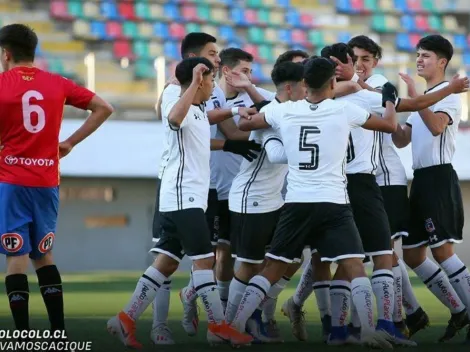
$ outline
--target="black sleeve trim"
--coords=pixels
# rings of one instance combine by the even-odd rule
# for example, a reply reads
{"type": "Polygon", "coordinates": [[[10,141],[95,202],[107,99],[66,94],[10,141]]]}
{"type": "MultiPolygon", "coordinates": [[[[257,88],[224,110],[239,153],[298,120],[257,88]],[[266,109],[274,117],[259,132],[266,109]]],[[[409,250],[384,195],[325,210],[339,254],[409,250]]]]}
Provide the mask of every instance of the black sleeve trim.
{"type": "Polygon", "coordinates": [[[397,111],[399,106],[401,102],[401,98],[397,98],[397,101],[395,105],[395,110],[397,111]]]}
{"type": "Polygon", "coordinates": [[[177,131],[181,128],[173,126],[169,121],[169,126],[171,130],[176,131],[177,131]]]}
{"type": "Polygon", "coordinates": [[[448,116],[449,120],[448,125],[452,125],[453,124],[453,120],[452,118],[447,112],[443,111],[436,111],[433,113],[442,113],[448,116]]]}
{"type": "Polygon", "coordinates": [[[263,147],[265,147],[268,142],[273,141],[275,141],[273,140],[280,142],[283,146],[283,144],[282,140],[276,137],[271,137],[269,138],[264,142],[263,147]]]}
{"type": "Polygon", "coordinates": [[[412,124],[411,124],[407,122],[405,124],[411,128],[412,128],[412,124]]]}

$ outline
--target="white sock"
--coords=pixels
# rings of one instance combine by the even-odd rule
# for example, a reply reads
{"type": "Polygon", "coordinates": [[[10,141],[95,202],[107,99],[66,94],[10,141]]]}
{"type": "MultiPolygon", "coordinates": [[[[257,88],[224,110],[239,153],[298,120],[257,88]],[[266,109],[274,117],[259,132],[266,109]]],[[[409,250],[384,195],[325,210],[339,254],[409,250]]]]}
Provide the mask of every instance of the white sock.
{"type": "Polygon", "coordinates": [[[402,280],[402,304],[405,309],[406,315],[410,315],[417,311],[420,307],[420,306],[414,293],[411,283],[406,265],[401,258],[398,261],[401,270],[402,280]]]}
{"type": "Polygon", "coordinates": [[[392,270],[394,277],[394,292],[395,296],[394,300],[393,317],[393,322],[403,322],[403,307],[402,303],[403,299],[402,286],[402,275],[400,266],[397,265],[392,268],[392,270]]]}
{"type": "Polygon", "coordinates": [[[433,294],[454,314],[461,312],[465,307],[458,295],[450,283],[448,278],[444,272],[432,261],[428,258],[420,265],[413,270],[416,274],[424,283],[433,294]]]}
{"type": "Polygon", "coordinates": [[[258,308],[260,304],[264,299],[271,286],[269,281],[261,275],[257,275],[251,279],[246,289],[241,301],[237,312],[235,318],[232,323],[238,330],[244,332],[247,320],[248,320],[254,311],[258,308]]]}
{"type": "Polygon", "coordinates": [[[380,269],[382,270],[375,270],[372,274],[371,282],[373,291],[376,298],[378,318],[378,320],[385,320],[391,322],[393,317],[394,293],[394,281],[393,272],[390,270],[380,269]]]}
{"type": "Polygon", "coordinates": [[[452,286],[455,290],[460,298],[467,308],[470,317],[470,273],[465,265],[455,253],[454,255],[441,263],[441,266],[447,275],[452,286]]]}
{"type": "Polygon", "coordinates": [[[351,286],[350,282],[341,280],[332,280],[330,290],[330,299],[332,308],[331,311],[331,323],[332,327],[342,327],[346,325],[347,317],[349,312],[351,295],[351,286]]]}
{"type": "Polygon", "coordinates": [[[224,315],[219,293],[216,287],[215,281],[214,274],[212,270],[195,270],[192,275],[193,277],[193,283],[195,287],[197,294],[201,299],[203,307],[207,314],[208,322],[218,324],[224,321],[224,315]]]}
{"type": "Polygon", "coordinates": [[[280,280],[270,287],[270,288],[262,302],[260,304],[259,308],[260,310],[264,310],[266,305],[270,300],[271,299],[276,299],[286,286],[287,284],[290,280],[290,278],[284,277],[283,276],[280,280]]]}
{"type": "Polygon", "coordinates": [[[293,300],[297,306],[302,307],[306,301],[313,291],[313,284],[314,282],[312,265],[309,263],[305,268],[303,272],[300,280],[296,288],[295,295],[294,293],[293,300]]]}
{"type": "Polygon", "coordinates": [[[353,301],[351,299],[351,319],[350,321],[354,328],[359,328],[361,327],[361,323],[359,315],[355,305],[353,301]]]}
{"type": "Polygon", "coordinates": [[[227,305],[225,312],[225,320],[227,323],[231,323],[235,317],[241,300],[244,294],[246,288],[248,284],[234,277],[231,282],[229,291],[229,295],[227,305]]]}
{"type": "Polygon", "coordinates": [[[153,321],[152,328],[163,324],[165,324],[166,326],[169,312],[170,301],[171,287],[171,281],[165,281],[156,294],[153,304],[153,321]]]}
{"type": "Polygon", "coordinates": [[[364,337],[364,334],[370,334],[374,333],[375,329],[374,321],[373,300],[373,295],[372,288],[370,280],[366,277],[355,278],[351,283],[351,287],[352,299],[357,310],[361,324],[361,333],[364,337]]]}
{"type": "Polygon", "coordinates": [[[263,321],[266,322],[270,321],[275,319],[275,314],[277,303],[277,298],[272,298],[268,296],[263,305],[263,321]]]}
{"type": "Polygon", "coordinates": [[[218,279],[217,283],[217,287],[219,291],[221,303],[225,311],[226,308],[229,296],[229,290],[231,282],[232,281],[219,281],[218,279]]]}
{"type": "Polygon", "coordinates": [[[315,294],[317,305],[322,319],[326,314],[327,315],[331,316],[331,308],[330,293],[330,289],[331,281],[321,281],[313,283],[313,289],[315,294]]]}
{"type": "Polygon", "coordinates": [[[197,298],[198,297],[193,282],[193,272],[191,268],[190,278],[187,286],[182,289],[182,294],[185,300],[189,303],[194,302],[197,298]]]}
{"type": "Polygon", "coordinates": [[[155,298],[157,291],[168,279],[155,268],[150,265],[138,281],[136,288],[129,302],[123,311],[132,319],[136,321],[155,298]]]}

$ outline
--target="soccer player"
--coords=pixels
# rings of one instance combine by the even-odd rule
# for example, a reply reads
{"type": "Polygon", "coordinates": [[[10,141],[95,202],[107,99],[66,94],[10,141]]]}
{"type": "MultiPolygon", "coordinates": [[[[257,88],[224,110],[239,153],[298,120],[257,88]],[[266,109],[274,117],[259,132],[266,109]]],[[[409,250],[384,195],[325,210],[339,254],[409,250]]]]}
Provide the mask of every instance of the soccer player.
{"type": "Polygon", "coordinates": [[[308,59],[310,55],[306,52],[302,50],[288,50],[282,54],[277,58],[275,63],[274,66],[276,66],[281,63],[286,62],[301,63],[308,59]]]}
{"type": "MultiPolygon", "coordinates": [[[[233,180],[229,195],[229,205],[231,220],[231,240],[235,248],[234,252],[240,265],[230,284],[228,304],[226,311],[226,320],[229,324],[233,320],[244,292],[249,281],[254,276],[259,273],[264,262],[266,246],[270,244],[274,231],[278,221],[281,207],[284,203],[281,192],[287,172],[287,163],[282,142],[278,131],[269,128],[264,130],[254,131],[250,134],[250,139],[264,146],[256,162],[242,161],[240,170],[233,180]]],[[[295,101],[305,98],[306,92],[303,83],[303,67],[300,63],[283,62],[274,66],[271,77],[276,88],[276,98],[267,106],[276,105],[288,101],[295,101]]],[[[247,321],[248,330],[255,338],[267,342],[278,342],[282,340],[274,317],[275,309],[266,309],[265,313],[267,332],[265,337],[259,330],[259,326],[253,318],[247,321]]],[[[270,304],[275,306],[276,300],[270,300],[270,304]]],[[[257,315],[261,317],[261,307],[257,315]]]]}
{"type": "Polygon", "coordinates": [[[36,271],[41,294],[48,313],[51,331],[65,330],[64,315],[63,290],[60,274],[54,262],[52,251],[55,242],[59,200],[59,159],[70,153],[74,147],[94,132],[113,112],[112,107],[92,92],[59,75],[47,72],[34,67],[35,52],[38,42],[37,36],[31,28],[22,24],[12,24],[0,28],[1,63],[4,72],[0,73],[0,108],[2,115],[0,122],[0,138],[2,145],[0,164],[0,231],[1,241],[0,252],[6,256],[7,266],[5,285],[11,311],[17,330],[29,330],[29,287],[27,273],[30,258],[36,271]],[[70,105],[83,110],[91,110],[91,114],[79,129],[64,141],[59,144],[59,134],[63,116],[64,105],[70,105]]]}
{"type": "Polygon", "coordinates": [[[160,193],[160,226],[161,232],[155,250],[159,253],[154,262],[145,272],[139,280],[133,296],[126,307],[108,322],[108,332],[118,336],[125,346],[136,348],[142,347],[135,337],[135,322],[153,300],[157,292],[161,287],[177,269],[180,261],[185,253],[193,262],[192,282],[207,314],[209,323],[207,337],[209,342],[230,341],[234,343],[248,343],[253,339],[249,336],[239,333],[224,322],[224,315],[212,268],[214,263],[214,255],[211,243],[211,235],[204,213],[207,207],[207,198],[210,181],[210,127],[204,104],[212,96],[214,85],[214,68],[210,61],[204,58],[188,58],[179,63],[176,69],[176,76],[181,86],[181,98],[176,101],[170,101],[161,107],[163,114],[169,118],[166,128],[167,140],[170,151],[167,164],[162,176],[162,183],[160,193]]]}
{"type": "MultiPolygon", "coordinates": [[[[218,214],[216,264],[216,274],[217,284],[225,310],[228,298],[230,284],[233,277],[233,261],[231,252],[230,231],[230,216],[228,204],[229,191],[233,180],[239,170],[242,159],[239,155],[218,152],[214,154],[215,173],[218,201],[218,214]]],[[[274,99],[275,94],[254,86],[251,82],[253,56],[249,53],[237,48],[226,48],[220,54],[221,59],[219,73],[221,77],[219,84],[226,98],[225,108],[238,109],[251,106],[263,100],[270,100],[274,99]]],[[[240,115],[237,115],[218,124],[215,138],[222,140],[229,137],[229,133],[238,134],[238,138],[248,140],[249,132],[241,132],[237,126],[240,115]]]]}
{"type": "Polygon", "coordinates": [[[251,279],[246,289],[233,324],[239,331],[243,331],[247,319],[251,313],[263,300],[273,284],[279,281],[290,263],[300,258],[305,244],[310,244],[320,252],[323,261],[338,262],[343,270],[335,274],[341,277],[344,290],[351,291],[364,327],[362,341],[366,344],[386,347],[390,346],[382,331],[375,332],[371,302],[372,290],[370,281],[366,276],[362,262],[364,256],[359,234],[354,222],[346,188],[345,159],[349,136],[351,129],[362,127],[375,130],[392,131],[396,129],[396,118],[392,90],[383,98],[387,109],[383,118],[372,115],[359,107],[344,101],[340,102],[333,100],[335,94],[334,89],[336,84],[335,71],[336,64],[329,59],[315,58],[307,61],[304,73],[304,80],[308,90],[308,97],[301,101],[289,102],[263,109],[264,113],[253,116],[250,121],[242,120],[242,128],[258,129],[270,126],[280,131],[286,152],[289,170],[286,203],[282,211],[267,258],[267,263],[261,274],[251,279]]]}
{"type": "MultiPolygon", "coordinates": [[[[156,344],[174,344],[171,332],[167,325],[168,312],[170,300],[171,281],[164,283],[162,289],[158,291],[153,303],[154,309],[151,339],[156,344]]],[[[216,74],[220,61],[216,38],[206,33],[192,32],[185,36],[181,45],[181,55],[183,59],[191,57],[206,57],[213,65],[216,74]]],[[[222,109],[225,104],[225,95],[216,83],[211,99],[206,102],[206,109],[209,120],[212,124],[211,129],[211,138],[215,137],[216,127],[215,123],[231,117],[235,114],[239,114],[243,116],[252,110],[248,108],[222,109]]],[[[198,323],[198,317],[196,301],[197,296],[190,279],[188,285],[182,290],[180,295],[184,309],[182,324],[188,335],[193,336],[197,333],[198,323]]],[[[227,140],[215,140],[211,142],[215,149],[222,149],[227,152],[237,153],[251,160],[254,155],[251,150],[254,146],[246,141],[230,140],[238,136],[233,133],[227,133],[227,140]]],[[[157,186],[155,210],[153,224],[153,242],[158,242],[160,233],[159,212],[159,197],[161,182],[161,177],[166,166],[170,150],[164,137],[163,142],[163,151],[157,179],[157,186]]],[[[211,171],[210,175],[211,180],[208,198],[208,207],[206,213],[206,217],[210,231],[214,237],[214,222],[217,215],[217,194],[215,186],[215,178],[213,153],[211,153],[211,171]]],[[[177,80],[173,80],[164,90],[157,104],[157,114],[161,117],[163,124],[168,124],[167,116],[162,116],[161,108],[162,104],[167,104],[171,101],[180,99],[181,87],[177,80]]],[[[158,255],[158,252],[150,251],[158,255]]]]}
{"type": "MultiPolygon", "coordinates": [[[[385,208],[389,221],[392,238],[392,247],[403,236],[408,236],[409,220],[409,207],[407,181],[405,170],[393,144],[391,134],[380,133],[378,144],[378,162],[376,174],[376,180],[381,190],[385,208]]],[[[429,318],[419,304],[413,291],[405,263],[394,253],[392,270],[394,275],[395,289],[395,302],[393,314],[393,320],[396,326],[406,335],[410,337],[420,330],[429,325],[429,318]],[[406,312],[406,325],[403,321],[402,310],[403,305],[406,312]]],[[[382,75],[373,72],[382,56],[382,48],[367,36],[361,35],[351,39],[348,44],[354,51],[356,72],[363,81],[374,89],[381,90],[383,85],[389,81],[382,75]]]]}
{"type": "MultiPolygon", "coordinates": [[[[454,94],[443,99],[428,109],[424,109],[410,115],[405,126],[400,127],[392,137],[396,147],[403,148],[411,142],[414,174],[410,194],[410,223],[409,236],[403,239],[404,260],[431,291],[451,312],[451,318],[445,333],[439,341],[446,341],[455,336],[456,332],[466,326],[469,322],[468,314],[470,306],[470,272],[454,251],[454,244],[462,242],[462,230],[464,223],[464,213],[458,177],[452,166],[452,161],[455,150],[455,141],[462,112],[460,95],[454,94]],[[439,266],[425,256],[428,246],[439,266]]],[[[417,45],[417,74],[426,80],[427,88],[426,95],[447,89],[451,83],[445,81],[445,71],[453,55],[452,43],[440,35],[431,35],[421,39],[417,45]]],[[[466,339],[470,341],[470,331],[466,339]]]]}

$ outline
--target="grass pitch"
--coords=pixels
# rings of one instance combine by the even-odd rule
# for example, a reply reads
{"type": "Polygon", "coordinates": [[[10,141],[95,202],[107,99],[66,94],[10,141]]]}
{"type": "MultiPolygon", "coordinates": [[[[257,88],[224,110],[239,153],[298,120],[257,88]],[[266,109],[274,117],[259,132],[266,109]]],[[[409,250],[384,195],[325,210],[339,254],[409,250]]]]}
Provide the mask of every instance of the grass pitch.
{"type": "MultiPolygon", "coordinates": [[[[65,300],[66,321],[70,339],[74,341],[92,341],[92,351],[120,352],[125,350],[118,340],[107,334],[106,321],[120,310],[127,302],[141,273],[133,272],[95,273],[72,274],[63,276],[65,300]]],[[[137,327],[139,340],[144,344],[144,351],[184,351],[231,350],[230,346],[210,347],[206,344],[205,337],[206,324],[202,321],[198,336],[190,338],[185,334],[180,324],[182,309],[178,295],[179,289],[186,285],[188,278],[187,273],[178,273],[173,278],[169,325],[177,345],[171,346],[154,346],[150,341],[152,311],[151,306],[139,321],[137,327]]],[[[292,295],[298,281],[297,277],[279,297],[276,318],[281,327],[283,336],[285,340],[283,344],[246,347],[247,349],[273,352],[302,351],[361,351],[363,348],[343,347],[334,348],[325,346],[321,341],[321,330],[320,321],[313,295],[305,306],[309,337],[309,342],[299,342],[292,336],[288,320],[280,314],[280,308],[285,299],[292,295]]],[[[414,339],[420,344],[414,351],[435,351],[470,352],[470,345],[463,345],[466,331],[463,331],[447,344],[437,344],[437,340],[443,332],[449,318],[449,311],[439,303],[420,281],[412,277],[413,286],[420,302],[431,319],[431,327],[418,333],[414,339]]],[[[31,325],[33,329],[48,329],[47,315],[34,275],[30,275],[30,307],[31,325]]],[[[6,297],[2,295],[0,299],[0,329],[14,329],[6,297]]],[[[201,308],[201,321],[206,319],[201,308]]]]}

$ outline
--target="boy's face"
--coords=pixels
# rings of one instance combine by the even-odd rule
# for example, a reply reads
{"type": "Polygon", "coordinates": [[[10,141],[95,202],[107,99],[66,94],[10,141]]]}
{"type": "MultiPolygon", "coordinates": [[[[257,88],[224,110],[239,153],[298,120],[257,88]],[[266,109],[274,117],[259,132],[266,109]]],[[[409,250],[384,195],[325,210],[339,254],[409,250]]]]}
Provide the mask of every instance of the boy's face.
{"type": "Polygon", "coordinates": [[[441,70],[444,71],[447,63],[447,60],[443,58],[439,58],[436,53],[426,50],[422,49],[418,49],[416,59],[417,75],[425,79],[431,78],[431,77],[441,70]]]}
{"type": "Polygon", "coordinates": [[[239,63],[232,69],[228,68],[230,67],[225,67],[223,68],[227,71],[223,72],[226,74],[230,74],[231,72],[242,73],[246,75],[251,82],[252,80],[252,63],[247,61],[239,61],[239,63]]]}
{"type": "Polygon", "coordinates": [[[207,101],[211,98],[215,84],[215,75],[213,72],[211,73],[203,76],[203,79],[200,85],[200,89],[202,94],[202,97],[201,97],[203,101],[207,101]]]}
{"type": "Polygon", "coordinates": [[[202,50],[199,56],[207,59],[213,64],[215,72],[219,69],[220,60],[218,48],[216,43],[207,43],[202,50]]]}
{"type": "Polygon", "coordinates": [[[378,61],[373,54],[363,49],[354,46],[353,50],[357,60],[355,64],[355,70],[357,75],[363,80],[367,80],[371,75],[372,77],[374,68],[378,65],[378,61]]]}

